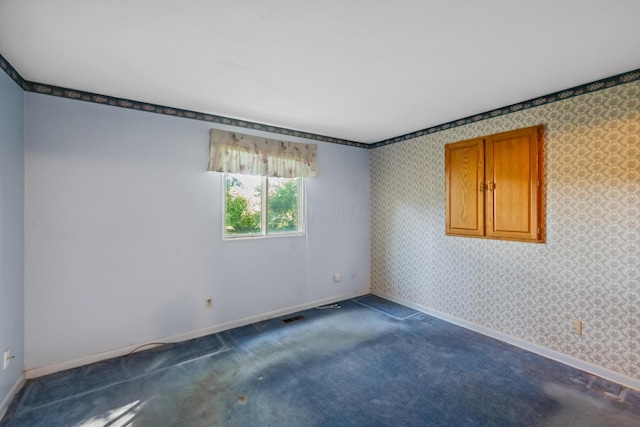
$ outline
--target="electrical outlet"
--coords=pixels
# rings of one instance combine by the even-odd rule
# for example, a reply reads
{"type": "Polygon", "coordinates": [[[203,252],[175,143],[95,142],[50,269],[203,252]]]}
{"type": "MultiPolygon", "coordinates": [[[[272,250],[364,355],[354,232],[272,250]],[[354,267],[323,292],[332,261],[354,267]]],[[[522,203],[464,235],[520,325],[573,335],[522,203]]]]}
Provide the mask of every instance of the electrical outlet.
{"type": "Polygon", "coordinates": [[[577,319],[570,319],[570,332],[573,333],[580,335],[582,334],[582,321],[577,319]]]}
{"type": "Polygon", "coordinates": [[[333,281],[336,283],[340,282],[341,281],[341,277],[340,273],[334,273],[333,277],[333,281]]]}
{"type": "Polygon", "coordinates": [[[205,307],[208,308],[212,308],[212,298],[207,298],[205,303],[205,307]]]}
{"type": "Polygon", "coordinates": [[[6,349],[4,352],[3,357],[3,369],[5,369],[5,370],[9,367],[10,363],[12,357],[11,356],[10,349],[6,349]]]}

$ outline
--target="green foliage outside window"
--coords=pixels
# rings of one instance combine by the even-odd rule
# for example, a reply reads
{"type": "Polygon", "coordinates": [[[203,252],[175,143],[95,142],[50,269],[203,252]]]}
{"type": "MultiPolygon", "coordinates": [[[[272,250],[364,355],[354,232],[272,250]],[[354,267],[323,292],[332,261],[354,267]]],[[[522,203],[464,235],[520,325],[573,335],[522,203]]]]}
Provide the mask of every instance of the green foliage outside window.
{"type": "Polygon", "coordinates": [[[225,232],[227,236],[264,234],[262,230],[262,206],[267,205],[267,233],[295,232],[299,231],[299,208],[298,179],[270,178],[226,174],[225,213],[225,232]],[[267,194],[263,198],[262,185],[268,186],[267,194]]]}
{"type": "Polygon", "coordinates": [[[270,232],[297,231],[298,227],[298,187],[296,179],[278,180],[278,185],[273,185],[273,180],[269,181],[270,188],[268,202],[268,229],[270,232]]]}
{"type": "Polygon", "coordinates": [[[245,198],[238,196],[234,196],[227,191],[226,198],[226,225],[225,229],[228,234],[236,234],[259,233],[261,229],[261,217],[260,212],[250,212],[248,209],[248,202],[245,198]]]}

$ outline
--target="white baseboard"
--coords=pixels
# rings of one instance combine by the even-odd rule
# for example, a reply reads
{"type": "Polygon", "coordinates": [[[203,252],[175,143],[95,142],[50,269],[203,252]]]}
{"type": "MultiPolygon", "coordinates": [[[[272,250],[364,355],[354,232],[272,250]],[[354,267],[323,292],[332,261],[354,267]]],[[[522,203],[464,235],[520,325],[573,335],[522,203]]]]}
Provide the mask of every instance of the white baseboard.
{"type": "Polygon", "coordinates": [[[633,378],[608,369],[559,352],[523,340],[446,314],[400,298],[376,291],[372,291],[373,294],[385,299],[401,304],[445,321],[499,340],[564,364],[584,371],[632,389],[636,390],[640,390],[640,379],[633,378]]]}
{"type": "Polygon", "coordinates": [[[13,387],[9,390],[8,394],[4,397],[0,403],[0,421],[3,418],[9,406],[13,400],[15,395],[20,391],[25,382],[25,375],[26,374],[22,373],[13,387]]]}
{"type": "MultiPolygon", "coordinates": [[[[371,290],[368,288],[362,290],[341,295],[322,299],[253,316],[218,324],[176,335],[168,337],[155,339],[152,342],[174,343],[188,340],[235,328],[304,310],[318,306],[334,303],[343,300],[357,297],[369,294],[371,290]]],[[[142,345],[149,344],[146,342],[133,345],[104,352],[83,357],[69,361],[29,369],[25,371],[27,380],[50,374],[125,355],[142,345]]],[[[146,349],[153,348],[150,344],[146,349]]]]}

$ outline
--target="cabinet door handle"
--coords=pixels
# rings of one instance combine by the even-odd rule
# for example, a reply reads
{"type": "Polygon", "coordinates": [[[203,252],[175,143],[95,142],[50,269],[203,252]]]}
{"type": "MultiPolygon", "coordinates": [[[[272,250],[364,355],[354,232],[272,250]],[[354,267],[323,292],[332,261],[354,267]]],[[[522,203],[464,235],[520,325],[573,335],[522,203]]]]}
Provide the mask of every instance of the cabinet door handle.
{"type": "Polygon", "coordinates": [[[484,190],[484,186],[485,186],[483,182],[480,182],[479,185],[479,192],[483,192],[484,190]]]}
{"type": "Polygon", "coordinates": [[[488,189],[491,193],[495,188],[495,183],[493,181],[489,181],[488,188],[488,189]]]}

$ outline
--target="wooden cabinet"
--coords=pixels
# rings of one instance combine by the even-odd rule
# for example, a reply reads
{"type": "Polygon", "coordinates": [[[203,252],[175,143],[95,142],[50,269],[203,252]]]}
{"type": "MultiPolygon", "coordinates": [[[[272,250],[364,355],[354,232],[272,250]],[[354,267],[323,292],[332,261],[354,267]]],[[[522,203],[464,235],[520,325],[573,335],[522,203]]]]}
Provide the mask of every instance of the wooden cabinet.
{"type": "Polygon", "coordinates": [[[536,126],[445,145],[446,225],[446,234],[451,235],[527,241],[532,242],[544,242],[544,227],[542,163],[543,126],[536,126]]]}
{"type": "Polygon", "coordinates": [[[446,214],[446,234],[474,236],[485,236],[484,208],[485,204],[484,197],[484,139],[475,139],[445,145],[446,194],[447,205],[446,214]]]}

